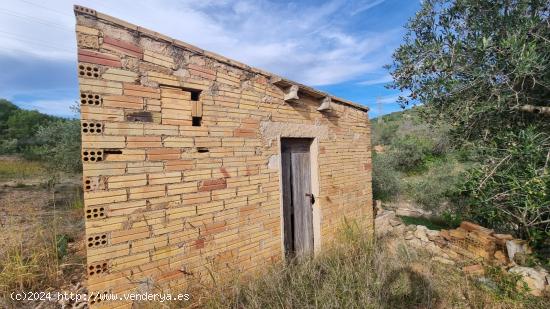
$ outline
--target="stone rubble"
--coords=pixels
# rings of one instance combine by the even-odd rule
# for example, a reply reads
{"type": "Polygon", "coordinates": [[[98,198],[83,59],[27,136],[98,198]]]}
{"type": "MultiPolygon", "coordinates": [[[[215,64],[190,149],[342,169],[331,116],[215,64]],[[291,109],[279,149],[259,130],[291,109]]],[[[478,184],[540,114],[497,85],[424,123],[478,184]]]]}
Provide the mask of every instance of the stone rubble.
{"type": "Polygon", "coordinates": [[[523,282],[519,281],[518,286],[524,283],[528,286],[530,295],[539,296],[550,291],[550,275],[545,269],[519,266],[517,264],[519,258],[524,258],[533,252],[525,240],[515,239],[512,235],[495,233],[494,231],[468,221],[463,221],[458,228],[449,230],[431,230],[422,225],[406,225],[402,223],[395,211],[384,209],[377,200],[377,215],[375,221],[375,231],[378,238],[386,235],[401,236],[410,247],[425,249],[433,255],[432,260],[450,266],[469,264],[461,268],[466,275],[483,276],[485,272],[484,265],[498,266],[522,277],[523,282]]]}

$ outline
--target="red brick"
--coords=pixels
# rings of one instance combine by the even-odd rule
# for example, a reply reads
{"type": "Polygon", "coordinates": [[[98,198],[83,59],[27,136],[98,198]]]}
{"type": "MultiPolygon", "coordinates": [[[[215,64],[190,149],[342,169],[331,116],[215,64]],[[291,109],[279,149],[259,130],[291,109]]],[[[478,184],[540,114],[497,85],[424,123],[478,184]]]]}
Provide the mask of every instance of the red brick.
{"type": "Polygon", "coordinates": [[[238,128],[234,130],[234,136],[237,137],[256,137],[256,131],[250,129],[246,129],[238,128]]]}
{"type": "Polygon", "coordinates": [[[198,239],[197,239],[194,244],[194,248],[197,249],[201,249],[205,247],[205,240],[202,238],[198,239]]]}
{"type": "Polygon", "coordinates": [[[224,189],[227,188],[227,184],[225,178],[219,178],[221,179],[216,179],[206,180],[202,181],[199,186],[199,192],[216,190],[220,189],[224,189]]]}
{"type": "Polygon", "coordinates": [[[81,62],[93,63],[96,64],[109,66],[114,67],[122,67],[119,57],[113,55],[96,52],[87,50],[79,49],[78,52],[78,61],[81,62]]]}
{"type": "Polygon", "coordinates": [[[104,39],[104,47],[108,49],[111,48],[120,51],[124,53],[135,57],[139,59],[143,59],[143,50],[138,46],[134,44],[113,38],[109,36],[105,36],[104,39]]]}
{"type": "Polygon", "coordinates": [[[221,173],[222,173],[225,178],[230,178],[230,174],[227,172],[226,168],[223,167],[219,169],[221,173]]]}

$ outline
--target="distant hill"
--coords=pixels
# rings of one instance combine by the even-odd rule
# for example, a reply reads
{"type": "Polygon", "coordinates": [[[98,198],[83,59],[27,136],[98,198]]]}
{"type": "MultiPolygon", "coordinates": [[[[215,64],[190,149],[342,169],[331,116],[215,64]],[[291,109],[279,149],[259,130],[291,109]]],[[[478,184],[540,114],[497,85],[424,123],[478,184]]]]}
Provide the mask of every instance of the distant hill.
{"type": "Polygon", "coordinates": [[[4,99],[0,99],[0,154],[18,154],[28,152],[29,148],[37,144],[36,135],[38,128],[59,121],[66,121],[65,119],[58,117],[44,114],[37,111],[25,110],[18,107],[10,101],[4,99]]]}

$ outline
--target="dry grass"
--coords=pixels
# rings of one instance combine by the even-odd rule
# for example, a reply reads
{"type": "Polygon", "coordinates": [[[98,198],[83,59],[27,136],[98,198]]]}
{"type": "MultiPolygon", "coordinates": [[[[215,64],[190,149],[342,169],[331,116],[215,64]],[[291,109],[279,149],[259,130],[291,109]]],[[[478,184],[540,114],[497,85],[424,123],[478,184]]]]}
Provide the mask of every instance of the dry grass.
{"type": "Polygon", "coordinates": [[[9,179],[19,180],[44,174],[44,168],[40,163],[31,161],[22,160],[14,158],[10,158],[2,157],[0,160],[0,180],[11,180],[9,179]]]}
{"type": "Polygon", "coordinates": [[[2,244],[0,248],[0,307],[33,307],[31,303],[14,302],[9,299],[9,294],[13,292],[26,291],[62,291],[69,285],[83,281],[84,273],[84,250],[80,242],[84,230],[83,221],[81,194],[73,186],[67,186],[52,190],[39,186],[30,186],[22,188],[6,187],[0,188],[0,240],[2,244]]]}
{"type": "MultiPolygon", "coordinates": [[[[410,249],[391,238],[373,242],[356,228],[347,226],[336,244],[314,259],[275,265],[254,279],[248,280],[238,276],[206,287],[200,287],[196,283],[184,291],[192,295],[191,301],[165,304],[171,308],[191,307],[196,308],[369,308],[548,308],[548,299],[528,297],[520,293],[509,293],[515,286],[515,280],[492,281],[495,285],[482,283],[477,279],[466,276],[457,268],[430,261],[429,254],[410,249]]],[[[141,304],[140,308],[158,308],[158,303],[141,304]]]]}

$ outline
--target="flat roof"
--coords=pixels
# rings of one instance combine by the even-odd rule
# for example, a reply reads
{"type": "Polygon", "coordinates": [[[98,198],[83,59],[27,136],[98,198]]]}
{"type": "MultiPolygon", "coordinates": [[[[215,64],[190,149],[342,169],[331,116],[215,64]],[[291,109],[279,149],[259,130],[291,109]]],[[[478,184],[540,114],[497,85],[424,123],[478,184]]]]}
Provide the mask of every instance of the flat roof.
{"type": "Polygon", "coordinates": [[[226,64],[232,66],[255,73],[263,75],[277,85],[283,87],[289,87],[292,85],[297,85],[300,91],[316,98],[330,97],[332,102],[339,103],[367,112],[370,111],[368,107],[345,99],[334,96],[309,86],[304,85],[258,68],[252,67],[240,62],[200,48],[188,43],[175,39],[154,31],[125,21],[80,5],[74,5],[74,9],[75,15],[79,13],[93,16],[104,21],[123,27],[158,40],[164,41],[199,55],[207,57],[226,64]]]}

